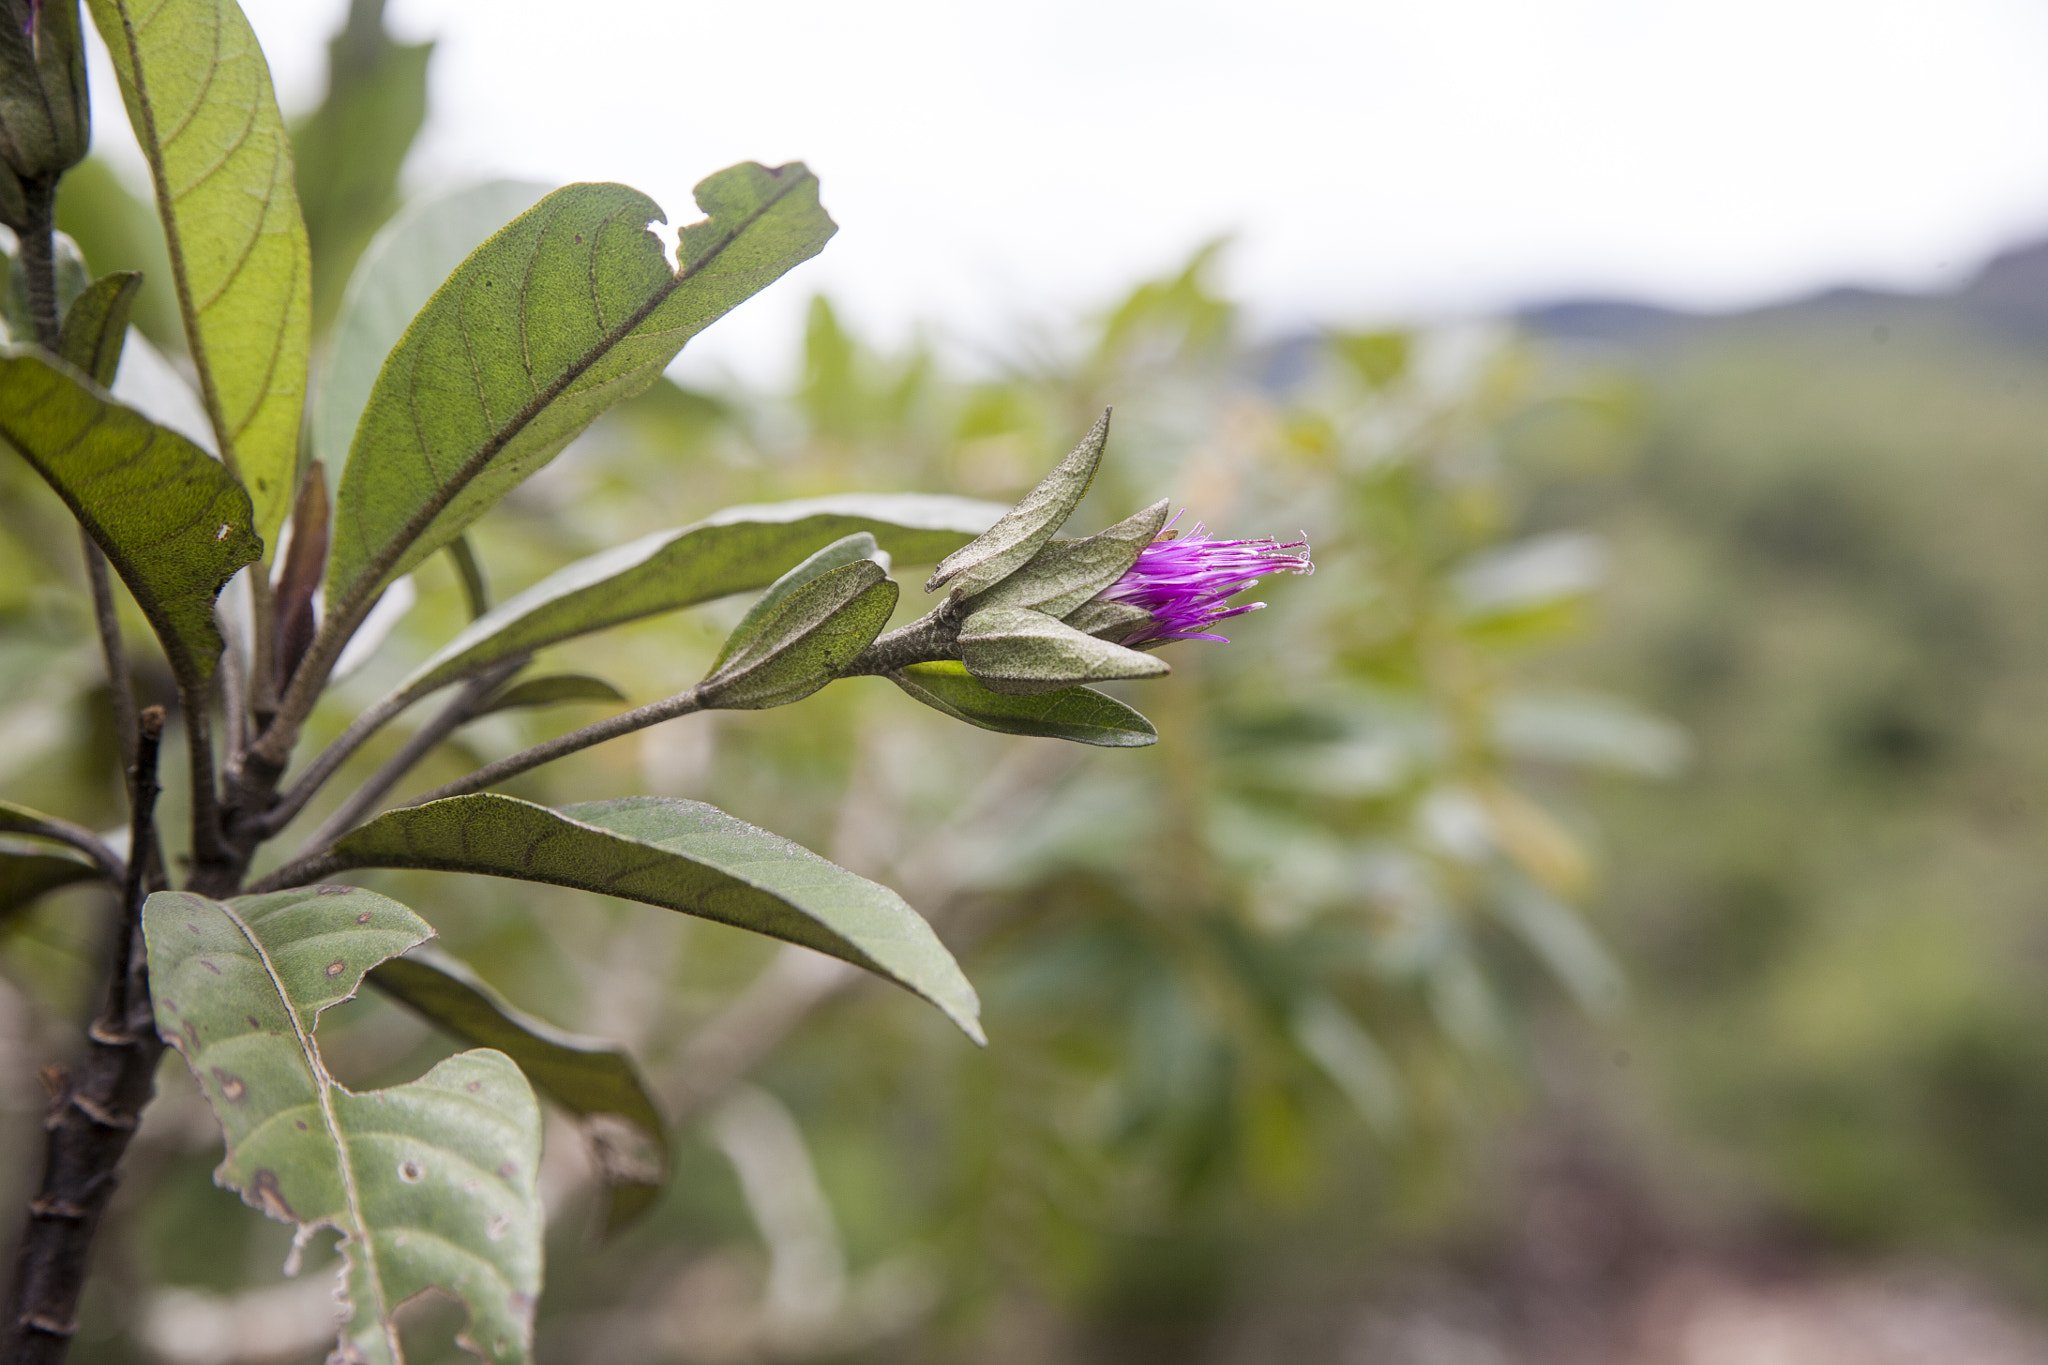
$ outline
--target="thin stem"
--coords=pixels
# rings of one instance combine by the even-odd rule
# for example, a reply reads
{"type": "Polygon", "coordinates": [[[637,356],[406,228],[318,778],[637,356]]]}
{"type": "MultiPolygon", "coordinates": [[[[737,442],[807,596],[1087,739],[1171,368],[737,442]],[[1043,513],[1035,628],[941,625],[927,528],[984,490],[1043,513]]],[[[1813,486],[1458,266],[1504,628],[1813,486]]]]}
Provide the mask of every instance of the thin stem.
{"type": "Polygon", "coordinates": [[[80,535],[94,609],[95,621],[108,681],[113,714],[124,770],[133,768],[136,758],[138,715],[107,561],[101,549],[81,527],[80,535]]]}
{"type": "Polygon", "coordinates": [[[470,794],[585,748],[703,709],[699,685],[666,699],[608,718],[489,764],[407,803],[414,806],[449,797],[470,794]]]}
{"type": "Polygon", "coordinates": [[[240,769],[247,738],[249,680],[238,632],[228,631],[223,623],[222,633],[226,641],[219,663],[221,683],[221,703],[225,748],[223,768],[231,777],[240,769]]]}
{"type": "Polygon", "coordinates": [[[307,842],[307,849],[322,850],[356,825],[423,757],[461,725],[473,717],[477,709],[504,680],[521,665],[518,661],[492,669],[469,682],[459,694],[432,720],[415,732],[400,750],[319,827],[307,842]]]}
{"type": "Polygon", "coordinates": [[[463,586],[472,621],[479,618],[490,609],[490,596],[487,581],[466,535],[459,535],[447,545],[447,551],[457,568],[463,586]]]}
{"type": "Polygon", "coordinates": [[[180,687],[180,704],[187,740],[193,868],[192,889],[208,895],[230,892],[243,867],[225,841],[219,800],[215,783],[215,767],[211,731],[212,687],[208,685],[196,688],[180,687]]]}
{"type": "Polygon", "coordinates": [[[25,229],[17,235],[21,263],[26,279],[28,301],[37,344],[54,354],[60,342],[60,312],[56,293],[54,231],[55,201],[59,177],[53,176],[20,181],[25,207],[25,229]]]}
{"type": "Polygon", "coordinates": [[[155,842],[152,818],[163,712],[153,706],[140,715],[136,763],[130,774],[134,848],[124,894],[120,930],[113,947],[105,1007],[89,1029],[86,1053],[75,1070],[51,1069],[52,1103],[46,1123],[45,1165],[40,1190],[28,1205],[28,1223],[20,1242],[8,1313],[0,1322],[1,1355],[11,1361],[55,1365],[63,1360],[76,1327],[76,1309],[89,1269],[91,1244],[117,1181],[117,1167],[148,1103],[163,1045],[154,1027],[140,926],[141,901],[161,878],[146,871],[155,842]]]}
{"type": "Polygon", "coordinates": [[[361,745],[419,697],[401,692],[390,695],[362,713],[321,753],[292,787],[288,788],[266,812],[258,828],[263,837],[273,837],[284,830],[319,789],[361,745]]]}

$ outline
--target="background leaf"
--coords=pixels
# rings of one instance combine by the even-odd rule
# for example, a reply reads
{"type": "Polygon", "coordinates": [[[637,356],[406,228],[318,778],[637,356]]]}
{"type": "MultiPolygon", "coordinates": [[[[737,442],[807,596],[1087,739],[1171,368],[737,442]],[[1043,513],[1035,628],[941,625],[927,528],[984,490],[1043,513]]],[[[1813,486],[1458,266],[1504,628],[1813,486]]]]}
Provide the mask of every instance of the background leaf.
{"type": "Polygon", "coordinates": [[[503,795],[484,792],[387,812],[337,841],[322,872],[364,867],[417,868],[476,873],[572,887],[682,911],[815,949],[888,977],[934,1003],[977,1042],[983,1041],[975,991],[925,921],[897,894],[786,840],[702,803],[677,798],[635,797],[566,806],[557,811],[503,795]]]}
{"type": "Polygon", "coordinates": [[[854,494],[728,508],[693,526],[657,533],[567,566],[479,618],[420,666],[400,687],[406,695],[418,696],[495,663],[579,635],[765,586],[820,546],[863,530],[897,561],[929,563],[986,528],[1003,511],[999,505],[971,499],[917,494],[854,494]]]}
{"type": "Polygon", "coordinates": [[[85,855],[60,845],[34,840],[0,836],[0,923],[48,892],[63,886],[101,877],[102,871],[85,855]]]}
{"type": "Polygon", "coordinates": [[[517,1011],[463,962],[424,948],[378,965],[369,975],[370,983],[441,1028],[472,1045],[496,1048],[512,1058],[542,1095],[580,1118],[600,1174],[609,1189],[607,1229],[616,1230],[645,1212],[658,1197],[667,1179],[667,1141],[662,1117],[629,1054],[618,1044],[568,1033],[517,1011]]]}
{"type": "Polygon", "coordinates": [[[88,0],[95,21],[111,53],[135,135],[151,165],[189,346],[224,459],[249,489],[258,534],[272,541],[296,493],[301,414],[305,393],[310,321],[310,254],[293,183],[291,152],[265,60],[246,18],[233,0],[88,0]]]}
{"type": "Polygon", "coordinates": [[[697,186],[697,201],[712,217],[683,231],[681,271],[671,271],[660,241],[644,225],[666,218],[652,199],[621,185],[575,185],[556,191],[487,241],[434,294],[382,368],[352,443],[340,487],[328,597],[330,611],[343,616],[447,542],[519,482],[546,463],[607,407],[647,387],[692,335],[820,249],[836,228],[817,202],[817,180],[799,162],[774,170],[749,163],[713,175],[697,186]]]}
{"type": "Polygon", "coordinates": [[[956,660],[911,665],[890,676],[908,695],[946,714],[980,727],[1006,734],[1063,739],[1103,747],[1142,747],[1157,743],[1157,731],[1143,715],[1123,703],[1091,688],[1075,687],[1033,696],[1004,695],[982,685],[956,660]]]}
{"type": "Polygon", "coordinates": [[[384,0],[351,0],[345,26],[328,44],[328,88],[322,103],[291,130],[295,180],[312,252],[312,318],[317,330],[331,321],[353,266],[373,235],[397,207],[399,170],[426,117],[427,65],[434,44],[403,45],[393,42],[383,26],[384,0]]]}
{"type": "Polygon", "coordinates": [[[481,1049],[451,1057],[411,1083],[354,1095],[328,1076],[313,1037],[321,1011],[354,996],[369,968],[427,939],[433,931],[410,910],[371,891],[322,885],[221,903],[185,892],[158,892],[145,903],[143,916],[158,1029],[184,1056],[223,1129],[227,1152],[214,1178],[269,1216],[298,1226],[302,1238],[323,1225],[344,1233],[344,1289],[352,1304],[336,1355],[389,1365],[401,1360],[393,1310],[429,1288],[449,1293],[468,1307],[471,1350],[493,1363],[525,1362],[540,1279],[543,1216],[536,1184],[541,1132],[538,1104],[519,1068],[502,1053],[481,1049]]]}
{"type": "Polygon", "coordinates": [[[209,678],[222,647],[212,614],[215,597],[238,569],[259,557],[262,546],[252,529],[249,497],[224,466],[182,437],[97,394],[37,354],[0,355],[0,432],[49,482],[104,551],[156,631],[176,675],[189,685],[209,678]]]}

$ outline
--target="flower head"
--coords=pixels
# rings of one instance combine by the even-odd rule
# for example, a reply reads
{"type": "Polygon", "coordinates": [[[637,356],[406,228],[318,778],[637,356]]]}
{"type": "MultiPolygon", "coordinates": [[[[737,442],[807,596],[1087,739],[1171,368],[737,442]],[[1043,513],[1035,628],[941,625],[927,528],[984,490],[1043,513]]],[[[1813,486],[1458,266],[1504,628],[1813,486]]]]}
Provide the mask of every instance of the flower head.
{"type": "Polygon", "coordinates": [[[1214,540],[1199,522],[1191,534],[1183,535],[1169,527],[1141,551],[1134,565],[1096,600],[1131,604],[1149,613],[1152,621],[1121,642],[1128,647],[1143,647],[1187,638],[1229,642],[1209,629],[1220,621],[1266,606],[1262,601],[1229,606],[1228,599],[1256,585],[1262,575],[1275,572],[1313,573],[1306,540],[1282,543],[1272,539],[1214,540]]]}

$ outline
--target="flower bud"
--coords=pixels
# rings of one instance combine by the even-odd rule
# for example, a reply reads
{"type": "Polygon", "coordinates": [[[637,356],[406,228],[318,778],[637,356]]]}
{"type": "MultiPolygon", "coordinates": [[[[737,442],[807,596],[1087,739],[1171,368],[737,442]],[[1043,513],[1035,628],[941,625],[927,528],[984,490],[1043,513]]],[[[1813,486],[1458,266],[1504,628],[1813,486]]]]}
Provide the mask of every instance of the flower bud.
{"type": "Polygon", "coordinates": [[[90,142],[90,117],[84,48],[77,0],[0,0],[0,162],[7,172],[0,176],[0,215],[17,230],[31,230],[35,225],[27,223],[27,182],[50,181],[85,158],[90,142]]]}

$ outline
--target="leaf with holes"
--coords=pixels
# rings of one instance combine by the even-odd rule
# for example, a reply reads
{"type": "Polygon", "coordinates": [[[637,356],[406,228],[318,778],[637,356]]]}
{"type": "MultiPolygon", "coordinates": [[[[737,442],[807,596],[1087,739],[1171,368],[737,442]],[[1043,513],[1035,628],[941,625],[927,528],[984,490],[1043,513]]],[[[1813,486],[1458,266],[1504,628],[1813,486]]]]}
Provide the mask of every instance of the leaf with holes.
{"type": "Polygon", "coordinates": [[[300,1245],[320,1226],[342,1232],[344,1317],[333,1359],[388,1365],[402,1362],[393,1310],[415,1296],[437,1288],[464,1304],[470,1316],[462,1344],[495,1365],[527,1361],[541,1271],[543,1215],[535,1181],[542,1137],[538,1102],[520,1069],[501,1052],[481,1048],[446,1059],[413,1083],[357,1094],[334,1082],[313,1037],[322,1011],[353,997],[370,969],[432,937],[432,930],[407,907],[366,890],[323,885],[220,902],[186,892],[157,892],[144,905],[143,922],[158,1029],[190,1066],[223,1129],[227,1152],[214,1178],[267,1216],[296,1225],[300,1245]]]}
{"type": "Polygon", "coordinates": [[[89,8],[111,54],[135,136],[151,168],[191,354],[224,458],[250,491],[258,534],[273,541],[296,492],[301,415],[306,392],[310,331],[310,252],[295,190],[291,149],[264,57],[248,21],[233,0],[89,0],[89,8]]]}
{"type": "Polygon", "coordinates": [[[912,494],[853,494],[729,508],[688,527],[660,532],[571,564],[480,617],[422,665],[400,687],[405,696],[416,697],[500,661],[587,633],[765,586],[820,547],[863,530],[899,562],[930,563],[985,530],[1003,511],[997,504],[949,496],[912,494]]]}
{"type": "Polygon", "coordinates": [[[381,964],[370,972],[369,983],[467,1044],[497,1048],[513,1058],[539,1093],[578,1117],[602,1180],[609,1186],[608,1231],[620,1228],[650,1209],[667,1180],[668,1160],[663,1119],[627,1050],[609,1041],[570,1034],[519,1012],[463,962],[425,948],[381,964]]]}
{"type": "Polygon", "coordinates": [[[192,689],[209,678],[223,646],[214,621],[214,599],[237,570],[258,557],[262,547],[252,529],[250,499],[224,466],[186,439],[118,404],[66,368],[37,353],[0,354],[0,433],[56,490],[123,579],[155,630],[180,683],[192,689]]]}
{"type": "Polygon", "coordinates": [[[673,909],[812,948],[890,978],[934,1003],[976,1041],[982,1041],[976,993],[927,923],[895,892],[705,803],[676,798],[636,797],[571,805],[555,810],[503,795],[484,792],[387,812],[341,838],[320,865],[324,872],[357,867],[417,868],[482,874],[571,887],[673,909]]]}
{"type": "Polygon", "coordinates": [[[691,336],[819,250],[835,228],[818,203],[818,180],[798,162],[774,170],[748,162],[705,179],[695,191],[707,220],[682,229],[677,269],[646,224],[666,219],[655,201],[623,185],[575,184],[548,195],[474,251],[429,300],[382,367],[354,435],[339,490],[327,598],[331,615],[350,621],[392,580],[452,539],[519,482],[548,462],[605,409],[649,386],[691,336]]]}

